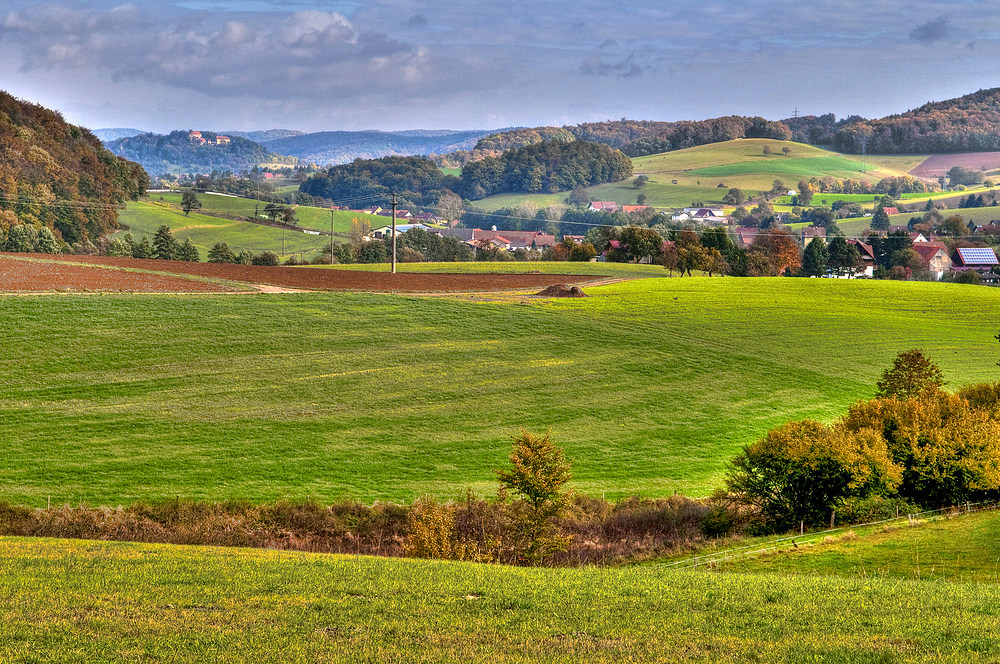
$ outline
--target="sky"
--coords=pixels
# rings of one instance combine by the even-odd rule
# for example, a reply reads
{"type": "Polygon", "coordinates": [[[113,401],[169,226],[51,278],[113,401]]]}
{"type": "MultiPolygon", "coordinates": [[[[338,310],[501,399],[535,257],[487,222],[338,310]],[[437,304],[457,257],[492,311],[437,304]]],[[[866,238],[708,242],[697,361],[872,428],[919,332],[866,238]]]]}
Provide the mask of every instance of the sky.
{"type": "Polygon", "coordinates": [[[424,0],[166,0],[126,3],[97,0],[4,0],[0,7],[0,90],[63,112],[68,121],[91,128],[127,127],[163,133],[174,129],[249,130],[284,128],[304,131],[436,129],[489,129],[519,126],[563,125],[612,119],[665,120],[703,119],[727,115],[758,115],[771,119],[826,113],[879,117],[1000,84],[1000,3],[965,0],[834,0],[810,3],[784,0],[643,0],[620,2],[589,0],[424,0]]]}

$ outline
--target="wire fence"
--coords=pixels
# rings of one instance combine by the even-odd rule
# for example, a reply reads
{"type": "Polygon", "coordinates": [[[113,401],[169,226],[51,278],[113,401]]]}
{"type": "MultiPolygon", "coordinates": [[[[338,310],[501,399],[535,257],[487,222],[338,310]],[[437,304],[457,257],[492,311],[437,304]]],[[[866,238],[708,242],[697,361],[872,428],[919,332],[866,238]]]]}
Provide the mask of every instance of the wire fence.
{"type": "Polygon", "coordinates": [[[1000,509],[1000,501],[982,501],[974,503],[969,501],[960,505],[908,514],[881,520],[849,525],[812,532],[786,536],[764,542],[758,542],[742,546],[729,548],[710,553],[698,555],[668,563],[660,563],[658,567],[681,569],[693,569],[699,567],[710,567],[720,562],[736,558],[757,555],[781,549],[795,548],[801,545],[813,544],[836,533],[841,533],[860,528],[891,524],[906,520],[909,526],[921,521],[935,520],[979,512],[996,510],[1000,509]]]}

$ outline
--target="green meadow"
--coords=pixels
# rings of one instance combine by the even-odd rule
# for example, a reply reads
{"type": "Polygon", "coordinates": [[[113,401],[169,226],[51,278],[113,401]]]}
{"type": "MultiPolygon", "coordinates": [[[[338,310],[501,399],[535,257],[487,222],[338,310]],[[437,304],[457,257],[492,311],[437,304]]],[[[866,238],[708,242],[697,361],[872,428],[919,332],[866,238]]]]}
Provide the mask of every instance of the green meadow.
{"type": "Polygon", "coordinates": [[[610,569],[532,569],[419,560],[382,559],[251,550],[2,538],[0,564],[0,660],[31,662],[107,661],[236,662],[567,662],[810,662],[845,663],[918,662],[995,662],[1000,654],[1000,592],[995,585],[902,581],[891,578],[850,578],[671,571],[651,566],[610,569]]]}
{"type": "MultiPolygon", "coordinates": [[[[654,265],[606,262],[509,261],[500,262],[486,261],[459,262],[397,263],[397,273],[458,273],[481,274],[515,274],[534,273],[594,276],[622,279],[660,277],[667,277],[672,274],[660,265],[654,265]]],[[[356,264],[329,266],[319,266],[325,269],[336,269],[381,272],[389,272],[392,267],[388,264],[379,263],[375,264],[356,264]]]]}
{"type": "Polygon", "coordinates": [[[1000,584],[1000,513],[991,511],[918,522],[911,526],[906,518],[888,525],[871,528],[843,529],[826,537],[810,536],[818,541],[793,548],[785,541],[778,550],[756,555],[731,558],[716,564],[716,568],[724,571],[776,573],[786,575],[838,576],[849,578],[874,578],[1000,584]]]}
{"type": "MultiPolygon", "coordinates": [[[[343,210],[333,211],[328,209],[309,206],[294,206],[297,222],[299,227],[331,232],[331,214],[334,224],[333,232],[340,234],[350,231],[352,219],[359,218],[368,220],[374,229],[387,223],[385,218],[363,213],[343,210]]],[[[256,214],[263,219],[266,203],[251,199],[205,193],[198,193],[198,198],[202,205],[201,212],[206,214],[233,215],[251,218],[256,214]]],[[[150,201],[166,203],[180,209],[182,193],[155,193],[150,196],[150,201]]]]}
{"type": "MultiPolygon", "coordinates": [[[[593,200],[613,200],[621,204],[635,204],[638,195],[644,194],[649,205],[666,208],[688,207],[695,202],[719,206],[730,187],[738,187],[750,195],[771,189],[774,179],[780,179],[792,190],[800,180],[828,176],[843,179],[849,178],[875,182],[885,177],[902,175],[925,158],[917,156],[869,158],[864,162],[856,155],[843,155],[805,144],[761,139],[741,139],[641,157],[633,159],[635,175],[645,175],[650,179],[645,186],[636,188],[630,180],[591,187],[587,190],[593,200]],[[764,155],[765,144],[770,150],[770,154],[764,155]],[[786,147],[790,150],[786,156],[781,150],[786,147]]],[[[488,210],[517,206],[529,202],[540,207],[564,203],[569,193],[563,192],[558,194],[509,194],[491,197],[473,203],[478,207],[488,210]]]]}
{"type": "Polygon", "coordinates": [[[554,301],[513,295],[469,297],[349,293],[211,296],[106,295],[0,297],[0,437],[9,443],[0,459],[0,498],[36,506],[69,502],[110,505],[177,496],[202,500],[302,498],[410,501],[426,493],[450,499],[469,487],[488,495],[496,488],[492,471],[503,463],[518,428],[550,432],[574,463],[573,489],[593,495],[705,495],[720,483],[727,459],[769,428],[793,418],[833,419],[856,399],[871,396],[878,375],[899,351],[919,346],[941,366],[951,386],[996,379],[996,317],[1000,292],[990,288],[947,284],[790,279],[664,278],[635,280],[588,288],[590,298],[554,301]]]}
{"type": "Polygon", "coordinates": [[[329,235],[315,235],[243,221],[222,218],[194,212],[187,216],[178,208],[162,203],[130,202],[126,210],[119,213],[119,222],[124,226],[114,237],[121,238],[127,231],[138,241],[144,234],[151,239],[161,224],[170,227],[175,238],[182,243],[188,236],[198,249],[202,261],[207,260],[208,250],[218,242],[225,242],[237,253],[245,249],[255,253],[271,251],[281,256],[297,255],[306,259],[319,255],[330,240],[329,235]]]}

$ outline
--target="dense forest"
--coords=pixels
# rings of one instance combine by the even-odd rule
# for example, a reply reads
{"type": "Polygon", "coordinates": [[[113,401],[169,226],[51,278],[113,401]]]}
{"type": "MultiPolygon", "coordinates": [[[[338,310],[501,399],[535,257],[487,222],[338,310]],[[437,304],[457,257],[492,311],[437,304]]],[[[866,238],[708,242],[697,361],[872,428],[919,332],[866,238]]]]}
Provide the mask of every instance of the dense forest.
{"type": "Polygon", "coordinates": [[[658,136],[646,138],[630,143],[622,148],[623,152],[631,157],[635,157],[743,138],[764,138],[778,140],[790,140],[791,132],[785,124],[758,117],[727,116],[701,121],[679,122],[658,136]]]}
{"type": "Polygon", "coordinates": [[[467,199],[475,200],[499,193],[514,192],[550,192],[567,191],[575,188],[623,180],[632,174],[632,161],[619,151],[604,145],[587,141],[578,140],[573,142],[549,141],[507,151],[499,157],[485,159],[467,164],[462,170],[462,193],[467,199]]]}
{"type": "MultiPolygon", "coordinates": [[[[226,145],[197,145],[189,140],[187,131],[174,131],[167,135],[147,134],[115,140],[107,144],[108,149],[118,155],[139,163],[152,175],[188,173],[209,173],[214,170],[245,171],[260,163],[276,163],[294,165],[298,159],[277,154],[260,144],[240,136],[230,136],[231,142],[226,145]]],[[[218,134],[202,130],[202,137],[214,142],[218,134]]]]}
{"type": "Polygon", "coordinates": [[[300,186],[301,192],[335,202],[355,201],[364,197],[376,197],[371,202],[385,205],[389,193],[396,192],[406,204],[436,205],[445,193],[454,192],[474,201],[501,192],[555,192],[625,179],[632,174],[632,162],[619,151],[592,142],[555,140],[538,143],[507,151],[497,157],[489,157],[467,164],[462,170],[461,178],[443,174],[431,159],[419,157],[387,157],[375,160],[356,160],[350,164],[335,166],[310,178],[300,186]]]}
{"type": "Polygon", "coordinates": [[[568,142],[576,140],[575,136],[566,128],[545,126],[547,127],[522,128],[493,133],[480,139],[472,150],[461,150],[444,154],[430,156],[439,166],[444,167],[460,168],[468,163],[490,157],[498,157],[505,151],[547,141],[561,141],[568,142]]]}
{"type": "Polygon", "coordinates": [[[929,103],[911,111],[875,120],[862,120],[848,124],[837,130],[834,137],[833,148],[838,151],[857,154],[861,152],[863,145],[870,154],[910,154],[989,151],[1000,150],[1000,88],[992,88],[949,100],[929,103]]]}
{"type": "Polygon", "coordinates": [[[48,229],[56,239],[71,244],[103,235],[117,226],[118,204],[143,195],[150,182],[140,165],[118,157],[105,149],[97,138],[87,130],[67,123],[59,113],[31,103],[22,101],[0,90],[0,241],[4,241],[12,228],[21,227],[34,233],[48,229]]]}
{"type": "Polygon", "coordinates": [[[312,196],[339,203],[347,203],[359,207],[372,204],[385,205],[389,200],[389,193],[398,193],[401,204],[432,205],[436,203],[444,190],[456,191],[461,188],[460,179],[452,175],[446,175],[430,160],[420,157],[391,156],[373,160],[357,159],[349,164],[334,166],[325,171],[312,176],[300,185],[300,191],[312,196]]]}

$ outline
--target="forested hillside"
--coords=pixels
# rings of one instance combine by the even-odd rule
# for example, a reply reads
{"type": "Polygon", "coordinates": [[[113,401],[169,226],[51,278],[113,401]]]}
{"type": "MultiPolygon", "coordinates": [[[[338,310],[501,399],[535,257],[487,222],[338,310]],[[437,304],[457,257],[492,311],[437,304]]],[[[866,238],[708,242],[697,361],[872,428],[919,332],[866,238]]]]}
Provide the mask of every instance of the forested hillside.
{"type": "Polygon", "coordinates": [[[632,161],[619,151],[602,144],[579,140],[570,142],[550,141],[539,143],[508,151],[499,157],[485,159],[467,164],[462,170],[462,192],[465,197],[474,200],[504,192],[555,192],[623,180],[632,174],[632,161]]]}
{"type": "Polygon", "coordinates": [[[366,203],[386,204],[389,194],[395,192],[408,204],[427,205],[438,204],[443,196],[457,194],[473,200],[504,192],[555,192],[625,179],[632,174],[632,161],[620,152],[600,144],[583,141],[557,141],[544,142],[508,151],[497,157],[490,157],[468,163],[462,170],[461,178],[444,174],[433,161],[420,157],[387,157],[375,160],[356,160],[350,164],[331,167],[325,172],[313,176],[299,187],[302,192],[336,202],[353,201],[361,197],[382,196],[366,203]]]}
{"type": "Polygon", "coordinates": [[[115,205],[140,196],[148,186],[149,180],[141,166],[116,156],[104,148],[99,140],[88,130],[67,123],[59,113],[31,103],[22,101],[0,90],[0,245],[5,245],[13,228],[20,228],[15,235],[26,242],[35,243],[42,228],[51,231],[54,239],[72,243],[95,238],[116,227],[118,211],[115,205]]]}
{"type": "Polygon", "coordinates": [[[875,120],[861,120],[842,127],[835,134],[833,144],[835,151],[859,154],[864,143],[868,153],[885,154],[910,154],[991,151],[1000,150],[1000,88],[992,88],[949,100],[929,103],[911,111],[875,120]]]}
{"type": "MultiPolygon", "coordinates": [[[[147,134],[115,140],[107,144],[108,149],[118,155],[140,163],[150,175],[189,173],[209,173],[214,170],[235,172],[247,170],[260,163],[279,163],[291,165],[298,163],[296,159],[275,153],[260,144],[240,136],[230,136],[230,143],[221,145],[211,144],[200,145],[189,140],[188,131],[174,131],[167,135],[147,134]]],[[[201,135],[213,143],[219,134],[202,130],[201,135]]]]}
{"type": "Polygon", "coordinates": [[[390,156],[374,160],[358,159],[349,164],[333,166],[326,171],[316,174],[300,185],[300,191],[336,202],[352,202],[357,206],[378,204],[386,205],[392,192],[399,194],[401,200],[407,204],[430,205],[436,203],[442,190],[459,190],[462,184],[457,177],[445,174],[430,160],[419,157],[390,156]],[[358,198],[377,196],[381,198],[354,202],[358,198]]]}

